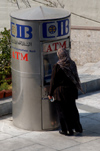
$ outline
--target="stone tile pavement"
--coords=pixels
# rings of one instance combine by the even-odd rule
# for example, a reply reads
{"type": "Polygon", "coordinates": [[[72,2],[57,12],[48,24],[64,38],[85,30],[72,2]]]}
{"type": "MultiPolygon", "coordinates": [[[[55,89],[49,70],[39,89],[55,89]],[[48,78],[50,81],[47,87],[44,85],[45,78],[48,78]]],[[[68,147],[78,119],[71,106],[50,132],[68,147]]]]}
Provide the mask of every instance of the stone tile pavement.
{"type": "Polygon", "coordinates": [[[74,136],[64,136],[59,134],[58,130],[54,131],[31,131],[23,130],[18,128],[13,125],[13,119],[11,115],[7,116],[4,116],[0,118],[0,151],[91,151],[100,151],[100,91],[95,91],[97,92],[90,93],[80,96],[78,100],[77,101],[77,106],[80,113],[80,117],[83,128],[84,129],[83,134],[75,133],[74,136]]]}

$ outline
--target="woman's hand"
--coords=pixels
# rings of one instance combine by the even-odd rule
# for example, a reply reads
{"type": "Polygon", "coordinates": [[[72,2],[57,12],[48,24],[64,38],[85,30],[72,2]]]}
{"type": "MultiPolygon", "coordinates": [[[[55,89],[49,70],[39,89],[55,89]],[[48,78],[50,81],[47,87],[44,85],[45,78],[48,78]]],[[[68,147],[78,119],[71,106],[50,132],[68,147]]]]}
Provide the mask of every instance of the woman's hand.
{"type": "Polygon", "coordinates": [[[49,100],[53,99],[52,98],[52,96],[48,95],[49,100]]]}

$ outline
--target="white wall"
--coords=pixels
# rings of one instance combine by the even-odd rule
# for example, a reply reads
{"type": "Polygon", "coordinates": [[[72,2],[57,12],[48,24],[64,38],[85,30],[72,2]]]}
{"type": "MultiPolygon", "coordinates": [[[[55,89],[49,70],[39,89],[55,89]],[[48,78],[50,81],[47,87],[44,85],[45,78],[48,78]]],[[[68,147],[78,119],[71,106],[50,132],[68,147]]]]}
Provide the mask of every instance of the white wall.
{"type": "MultiPolygon", "coordinates": [[[[63,2],[65,5],[65,9],[71,12],[72,12],[71,23],[72,26],[91,26],[100,27],[100,23],[97,22],[100,22],[100,0],[64,0],[60,0],[60,2],[64,1],[63,2]],[[83,16],[84,17],[89,18],[93,20],[95,21],[91,21],[91,20],[80,17],[79,18],[79,16],[83,16]],[[76,13],[74,14],[72,13],[76,13]],[[77,14],[76,16],[75,14],[76,14],[77,14]],[[80,15],[78,16],[77,15],[80,15]]],[[[0,30],[3,30],[4,27],[10,28],[10,16],[9,16],[11,11],[16,10],[18,9],[16,5],[11,3],[10,1],[12,0],[0,0],[0,30]]],[[[31,0],[29,0],[29,1],[32,6],[36,6],[40,4],[34,2],[31,0]]],[[[20,3],[22,8],[25,8],[25,6],[20,3]]],[[[42,2],[44,1],[42,0],[41,0],[42,2]]],[[[17,0],[19,1],[21,0],[17,0]]]]}
{"type": "MultiPolygon", "coordinates": [[[[7,27],[7,29],[10,29],[10,14],[13,10],[14,11],[18,10],[18,8],[16,4],[12,3],[11,4],[11,0],[0,0],[0,31],[1,31],[5,28],[3,27],[7,27]]],[[[32,6],[36,6],[36,3],[33,3],[32,0],[28,0],[32,3],[32,6]]],[[[21,5],[24,3],[20,3],[22,8],[25,8],[25,5],[21,5]]]]}
{"type": "Polygon", "coordinates": [[[69,11],[71,12],[87,18],[89,18],[89,19],[86,19],[72,14],[72,25],[83,26],[94,26],[98,27],[96,26],[100,27],[100,0],[64,0],[65,4],[65,8],[69,11]],[[91,20],[89,20],[90,18],[91,20]],[[93,20],[95,21],[92,21],[93,20]]]}
{"type": "Polygon", "coordinates": [[[71,31],[71,40],[72,38],[71,47],[71,56],[74,61],[79,65],[83,65],[87,63],[95,63],[99,61],[100,61],[100,29],[98,30],[77,30],[79,29],[75,30],[77,29],[71,31]]]}

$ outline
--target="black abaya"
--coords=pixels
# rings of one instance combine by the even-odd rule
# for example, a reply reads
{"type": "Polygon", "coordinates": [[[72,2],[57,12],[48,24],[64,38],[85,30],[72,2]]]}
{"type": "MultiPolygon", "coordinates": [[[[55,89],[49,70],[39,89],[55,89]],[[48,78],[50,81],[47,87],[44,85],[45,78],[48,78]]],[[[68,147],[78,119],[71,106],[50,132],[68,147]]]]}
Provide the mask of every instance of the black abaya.
{"type": "Polygon", "coordinates": [[[60,123],[61,129],[64,132],[70,131],[69,132],[73,129],[75,129],[77,131],[82,132],[82,127],[80,123],[79,114],[76,106],[75,99],[79,98],[78,97],[78,91],[74,84],[73,83],[66,75],[63,70],[62,70],[58,64],[55,64],[53,68],[51,80],[50,85],[50,89],[49,94],[50,96],[54,96],[55,100],[55,102],[54,102],[58,115],[60,123]]]}

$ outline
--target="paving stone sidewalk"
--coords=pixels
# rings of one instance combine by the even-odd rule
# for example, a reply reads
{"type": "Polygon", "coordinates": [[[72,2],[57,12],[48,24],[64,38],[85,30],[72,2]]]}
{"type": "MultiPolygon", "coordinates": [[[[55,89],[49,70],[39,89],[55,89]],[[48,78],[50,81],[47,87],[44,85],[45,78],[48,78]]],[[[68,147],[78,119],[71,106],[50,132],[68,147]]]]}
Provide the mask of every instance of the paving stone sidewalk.
{"type": "Polygon", "coordinates": [[[77,100],[77,103],[78,109],[80,113],[81,122],[83,126],[84,132],[83,130],[83,134],[75,133],[75,135],[73,136],[64,136],[59,134],[58,130],[54,131],[29,131],[23,130],[18,128],[13,125],[13,119],[11,115],[7,116],[4,116],[0,118],[0,151],[91,151],[100,151],[100,91],[97,91],[93,93],[89,93],[82,96],[77,100]]]}

